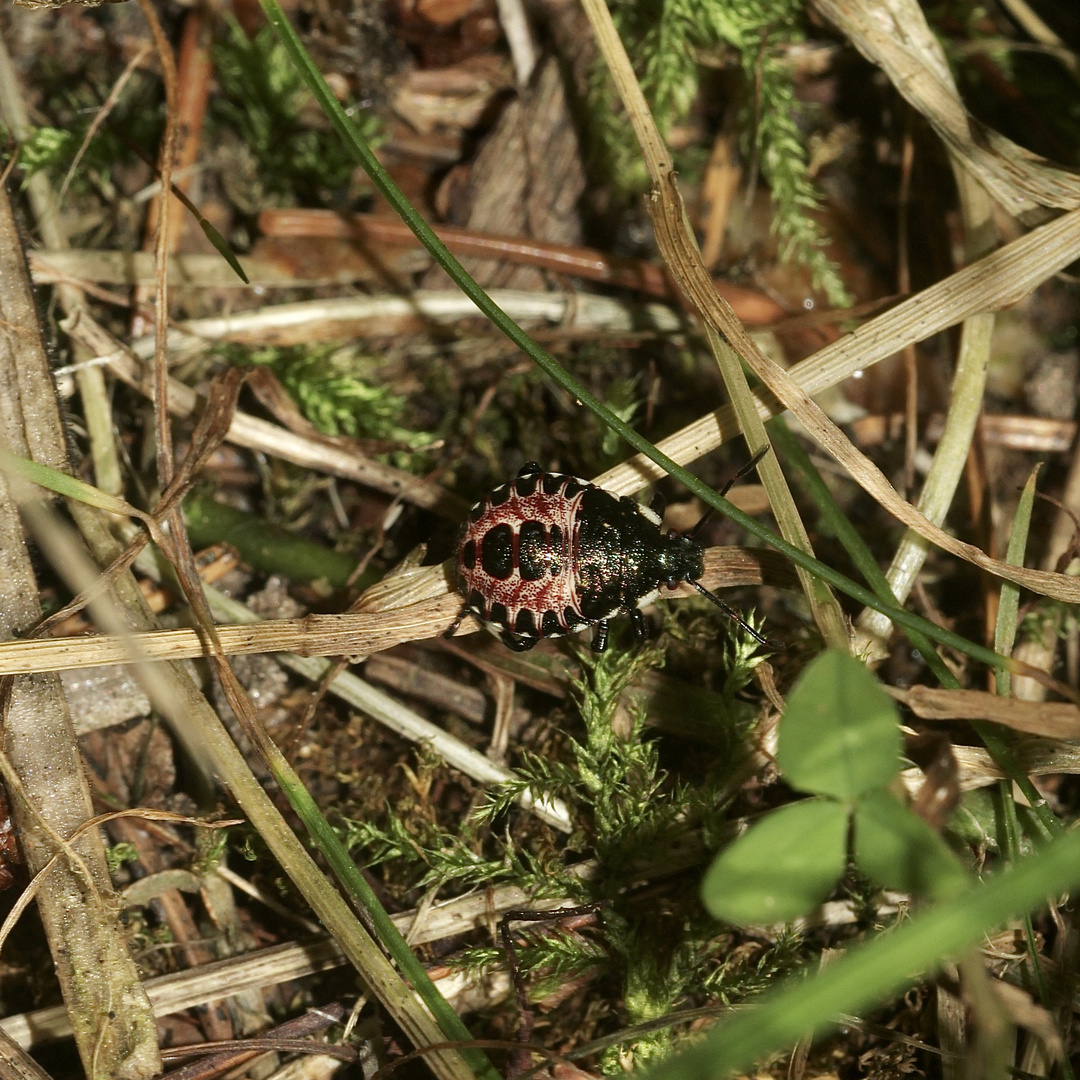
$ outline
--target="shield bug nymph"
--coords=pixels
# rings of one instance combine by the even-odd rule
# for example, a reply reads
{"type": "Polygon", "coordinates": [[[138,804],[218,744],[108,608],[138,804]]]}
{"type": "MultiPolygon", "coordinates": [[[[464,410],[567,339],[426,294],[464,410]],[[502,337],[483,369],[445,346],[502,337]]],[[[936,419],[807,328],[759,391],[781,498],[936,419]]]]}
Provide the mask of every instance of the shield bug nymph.
{"type": "MultiPolygon", "coordinates": [[[[704,519],[689,534],[662,533],[659,515],[628,497],[618,497],[588,481],[561,473],[547,472],[534,462],[527,462],[514,481],[498,486],[473,507],[461,531],[455,568],[465,606],[446,634],[452,636],[467,612],[472,614],[514,651],[530,650],[541,638],[563,636],[587,624],[597,625],[592,647],[598,652],[606,648],[610,619],[621,613],[629,614],[636,640],[644,640],[648,631],[642,607],[657,597],[661,588],[688,582],[763,643],[767,642],[728,605],[702,586],[704,545],[694,536],[704,519]]],[[[721,494],[760,461],[762,450],[722,490],[721,494]]]]}

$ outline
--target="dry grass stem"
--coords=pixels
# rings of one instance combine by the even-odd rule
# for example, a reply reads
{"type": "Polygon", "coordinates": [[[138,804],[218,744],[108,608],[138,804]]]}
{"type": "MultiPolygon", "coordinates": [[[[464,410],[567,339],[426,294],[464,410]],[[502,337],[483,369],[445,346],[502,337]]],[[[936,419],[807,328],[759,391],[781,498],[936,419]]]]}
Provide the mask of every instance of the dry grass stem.
{"type": "MultiPolygon", "coordinates": [[[[78,372],[75,379],[82,403],[82,412],[89,438],[95,478],[99,487],[111,493],[119,493],[122,483],[119,456],[113,435],[114,429],[110,398],[102,371],[88,368],[78,372]]],[[[45,172],[37,171],[26,180],[27,193],[41,238],[45,244],[61,253],[69,249],[69,240],[62,223],[60,203],[45,172]]],[[[29,137],[31,129],[27,109],[4,43],[0,39],[0,110],[6,123],[20,143],[29,137]]],[[[67,315],[81,308],[85,299],[81,289],[69,283],[57,285],[56,294],[61,308],[67,315]]],[[[73,352],[76,362],[89,360],[90,356],[75,342],[73,352]]]]}
{"type": "MultiPolygon", "coordinates": [[[[55,867],[37,900],[64,996],[70,1010],[83,1066],[92,1079],[140,1080],[160,1071],[156,1031],[120,926],[100,836],[95,830],[73,844],[83,872],[66,859],[55,867]]],[[[21,846],[31,872],[41,871],[56,851],[54,836],[71,836],[93,813],[67,705],[56,677],[29,673],[13,680],[4,725],[4,753],[18,775],[9,777],[13,814],[21,833],[21,846]]],[[[65,441],[17,232],[5,191],[0,194],[0,319],[15,330],[0,337],[0,444],[53,468],[66,468],[65,441]]],[[[0,480],[0,607],[3,637],[28,630],[39,621],[38,587],[25,544],[18,509],[6,480],[0,480]]]]}
{"type": "MultiPolygon", "coordinates": [[[[439,486],[373,460],[332,440],[318,440],[291,432],[279,426],[242,413],[235,413],[226,437],[230,442],[274,455],[299,465],[351,479],[453,517],[460,517],[467,508],[462,501],[439,486]]],[[[142,365],[126,346],[110,335],[85,312],[63,323],[64,330],[100,356],[108,356],[108,368],[124,381],[149,396],[151,389],[142,365]]],[[[169,380],[169,405],[179,417],[192,415],[200,406],[199,394],[177,380],[169,380]]]]}
{"type": "Polygon", "coordinates": [[[953,690],[917,685],[904,690],[889,689],[889,693],[908,707],[920,718],[931,720],[988,720],[1027,734],[1062,740],[1080,740],[1080,708],[1071,703],[1026,701],[975,690],[953,690]]]}
{"type": "MultiPolygon", "coordinates": [[[[1075,743],[1031,737],[1018,739],[1009,746],[1021,769],[1031,777],[1055,775],[1080,775],[1080,750],[1075,743]]],[[[953,752],[959,767],[959,789],[964,792],[988,786],[1006,778],[1004,773],[994,762],[986,750],[972,746],[953,746],[953,752]]],[[[918,767],[902,771],[901,778],[909,794],[914,797],[925,781],[925,775],[918,767]]]]}
{"type": "MultiPolygon", "coordinates": [[[[901,303],[793,366],[787,374],[804,395],[815,395],[901,351],[909,343],[922,341],[978,312],[1007,308],[1080,256],[1080,212],[1072,212],[1034,230],[901,303]]],[[[731,406],[723,406],[656,444],[661,451],[685,465],[739,434],[731,406]]],[[[599,476],[595,482],[617,493],[630,493],[660,478],[662,471],[641,454],[599,476]]],[[[767,418],[785,411],[778,395],[768,390],[756,390],[760,414],[767,418]]],[[[1049,588],[1075,596],[1078,590],[1050,581],[1049,588]]],[[[1047,583],[1054,575],[1044,575],[1036,580],[1047,583]]]]}
{"type": "MultiPolygon", "coordinates": [[[[277,945],[193,969],[154,977],[143,984],[156,1016],[161,1017],[217,1000],[248,988],[272,986],[345,965],[348,961],[332,939],[324,938],[309,943],[277,945]]],[[[394,924],[418,946],[456,937],[481,928],[493,933],[500,916],[511,909],[552,910],[572,904],[571,897],[534,898],[516,886],[499,886],[489,892],[474,893],[432,905],[413,934],[419,908],[394,915],[394,924]]],[[[0,1019],[0,1031],[24,1050],[71,1035],[66,1015],[62,1008],[48,1008],[0,1019]]],[[[824,903],[813,919],[800,921],[799,929],[815,926],[838,927],[852,925],[861,917],[849,899],[824,903]]],[[[906,899],[902,894],[885,892],[875,910],[880,918],[894,914],[906,899]]],[[[584,863],[578,868],[584,877],[596,871],[594,863],[584,863]]]]}
{"type": "Polygon", "coordinates": [[[0,1079],[5,1080],[51,1080],[49,1074],[26,1053],[26,1049],[22,1047],[0,1028],[0,1079]]]}
{"type": "Polygon", "coordinates": [[[165,98],[165,126],[159,149],[158,172],[161,185],[156,222],[155,273],[155,330],[157,341],[153,370],[152,394],[158,482],[162,490],[169,485],[173,474],[173,446],[168,398],[169,385],[166,338],[168,318],[168,290],[167,261],[170,250],[174,214],[170,211],[173,197],[171,188],[178,134],[177,75],[173,51],[150,0],[137,0],[149,26],[160,65],[165,98]]]}
{"type": "Polygon", "coordinates": [[[863,0],[814,0],[814,7],[845,34],[867,59],[884,70],[895,88],[929,122],[947,147],[1003,207],[1017,217],[1044,216],[1044,208],[1074,209],[1080,206],[1080,177],[1042,159],[976,121],[961,104],[939,43],[929,28],[921,8],[912,0],[891,0],[887,3],[868,3],[863,0]]]}
{"type": "MultiPolygon", "coordinates": [[[[341,670],[329,684],[329,691],[407,740],[424,745],[449,765],[482,784],[497,785],[513,779],[514,773],[448,733],[390,695],[376,688],[352,672],[341,670]]],[[[526,791],[518,802],[553,827],[563,832],[572,831],[569,811],[561,800],[535,799],[526,791]]],[[[245,606],[210,588],[205,588],[207,600],[214,617],[258,626],[258,617],[245,606]]],[[[317,685],[326,675],[332,666],[328,661],[289,653],[277,653],[277,659],[282,665],[317,685]]]]}
{"type": "MultiPolygon", "coordinates": [[[[292,620],[270,620],[249,626],[227,625],[216,627],[224,655],[237,655],[261,652],[295,652],[301,657],[371,655],[403,642],[434,637],[445,631],[461,608],[460,594],[448,584],[448,565],[420,568],[409,587],[427,594],[427,599],[397,609],[335,614],[314,614],[292,620]]],[[[0,675],[101,666],[132,661],[129,646],[122,637],[106,634],[85,638],[0,642],[0,675]]],[[[709,589],[773,583],[791,587],[792,575],[781,561],[763,553],[736,548],[713,548],[706,551],[706,571],[700,580],[709,589]]],[[[147,659],[181,660],[207,655],[199,633],[191,629],[178,629],[131,633],[129,645],[147,659]]],[[[697,596],[694,590],[684,585],[665,593],[665,599],[697,596]]],[[[469,618],[460,626],[459,635],[480,630],[477,624],[469,618]]]]}
{"type": "MultiPolygon", "coordinates": [[[[16,901],[0,927],[0,950],[2,950],[12,930],[25,910],[44,886],[50,873],[65,859],[69,860],[86,883],[92,887],[93,877],[85,862],[71,846],[82,837],[106,822],[126,818],[134,818],[181,823],[207,828],[218,828],[242,824],[240,820],[205,822],[172,812],[147,808],[133,808],[96,816],[86,821],[67,839],[52,837],[59,849],[33,877],[16,901]]],[[[25,793],[4,757],[0,754],[0,764],[8,791],[17,792],[25,800],[25,793]]],[[[39,825],[49,832],[47,823],[40,820],[39,825]]]]}
{"type": "MultiPolygon", "coordinates": [[[[49,248],[28,253],[35,284],[76,283],[97,283],[124,286],[152,285],[155,277],[153,252],[94,249],[57,250],[49,248]]],[[[246,285],[218,254],[181,253],[169,256],[167,262],[170,285],[173,289],[208,289],[297,288],[348,284],[340,274],[300,278],[277,264],[249,256],[238,256],[237,260],[248,278],[246,285]]]]}
{"type": "MultiPolygon", "coordinates": [[[[156,1016],[164,1016],[214,1001],[248,988],[267,987],[342,966],[349,961],[333,940],[324,938],[310,943],[279,945],[191,969],[149,979],[143,984],[156,1016]]],[[[477,929],[492,929],[505,911],[525,908],[548,910],[569,905],[569,897],[535,899],[516,886],[500,886],[489,892],[471,894],[433,905],[412,939],[416,946],[459,936],[477,929]]],[[[66,1015],[62,1008],[50,1008],[0,1019],[0,1031],[24,1049],[71,1035],[66,1015]]],[[[419,911],[415,908],[392,917],[401,932],[410,936],[419,911]]]]}
{"type": "MultiPolygon", "coordinates": [[[[462,294],[448,291],[416,290],[406,295],[347,296],[267,305],[257,309],[184,321],[171,327],[168,334],[169,352],[183,356],[224,340],[258,345],[270,338],[278,345],[318,341],[336,341],[353,337],[382,337],[402,329],[420,331],[432,325],[449,325],[481,317],[473,302],[462,294]]],[[[607,332],[615,334],[650,333],[674,335],[686,329],[686,319],[669,305],[585,293],[543,292],[503,289],[490,292],[492,299],[515,320],[572,335],[607,332]]],[[[30,253],[36,284],[77,279],[96,280],[87,266],[85,274],[45,273],[44,253],[30,253]]],[[[154,338],[146,337],[135,339],[129,348],[142,359],[153,354],[154,338]]],[[[76,265],[97,252],[51,252],[64,265],[76,265]]],[[[139,279],[120,274],[117,283],[127,285],[139,279]]],[[[208,287],[214,283],[203,278],[200,283],[208,287]]],[[[294,286],[305,284],[291,281],[284,283],[294,286]]]]}

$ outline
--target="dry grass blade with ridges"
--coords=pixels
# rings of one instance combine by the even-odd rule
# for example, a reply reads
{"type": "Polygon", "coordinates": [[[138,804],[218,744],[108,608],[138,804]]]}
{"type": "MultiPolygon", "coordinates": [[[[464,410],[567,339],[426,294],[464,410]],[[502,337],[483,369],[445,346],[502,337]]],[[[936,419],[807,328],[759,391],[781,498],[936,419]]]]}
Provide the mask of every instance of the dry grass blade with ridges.
{"type": "MultiPolygon", "coordinates": [[[[86,1073],[93,1079],[144,1080],[161,1070],[153,1019],[120,925],[100,834],[93,830],[65,849],[69,855],[52,870],[37,899],[86,1073]]],[[[4,774],[27,863],[33,872],[43,869],[58,849],[93,812],[68,709],[57,677],[44,674],[28,674],[8,679],[4,694],[4,774]]],[[[0,191],[0,316],[11,332],[3,334],[0,355],[0,443],[58,469],[67,466],[65,441],[17,232],[6,193],[0,191]]],[[[0,631],[5,638],[31,630],[41,617],[37,583],[25,542],[16,492],[9,476],[0,478],[0,631]]]]}
{"type": "Polygon", "coordinates": [[[937,134],[1005,209],[1022,218],[1032,215],[1039,221],[1045,208],[1076,209],[1080,204],[1080,177],[1036,156],[976,120],[967,112],[957,94],[939,42],[930,30],[922,9],[912,0],[891,0],[887,4],[868,3],[863,0],[813,0],[813,6],[840,30],[872,63],[881,66],[898,92],[932,124],[937,134]]]}

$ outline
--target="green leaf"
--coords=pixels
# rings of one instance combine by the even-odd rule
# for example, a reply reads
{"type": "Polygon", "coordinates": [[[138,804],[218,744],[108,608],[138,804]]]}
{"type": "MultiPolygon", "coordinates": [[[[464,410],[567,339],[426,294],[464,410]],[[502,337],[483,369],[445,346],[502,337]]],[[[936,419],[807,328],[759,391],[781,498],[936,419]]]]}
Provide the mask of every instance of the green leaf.
{"type": "Polygon", "coordinates": [[[123,499],[110,495],[75,477],[46,465],[30,460],[0,449],[0,470],[3,474],[19,476],[45,489],[104,511],[121,516],[137,516],[139,512],[123,499]]]}
{"type": "Polygon", "coordinates": [[[854,855],[856,864],[861,871],[882,886],[910,893],[915,896],[943,900],[956,896],[971,885],[971,877],[940,835],[888,791],[880,790],[869,794],[856,808],[854,818],[854,855]]]}
{"type": "Polygon", "coordinates": [[[791,804],[768,814],[721,853],[705,876],[701,893],[706,908],[716,917],[737,924],[788,922],[810,912],[826,898],[845,868],[849,812],[843,804],[828,800],[810,799],[791,804]]]}
{"type": "Polygon", "coordinates": [[[853,947],[841,958],[821,971],[786,982],[759,998],[757,1005],[718,1023],[705,1037],[659,1065],[637,1074],[637,1080],[713,1080],[750,1071],[756,1061],[789,1047],[812,1031],[820,1033],[835,1026],[841,1014],[863,1015],[903,991],[921,976],[980,942],[984,934],[1024,912],[1042,908],[1046,899],[1080,884],[1080,831],[1073,831],[1050,842],[1035,856],[1019,860],[1015,866],[967,889],[963,895],[914,915],[907,923],[853,947]]]}
{"type": "Polygon", "coordinates": [[[173,195],[181,196],[182,200],[194,211],[196,218],[205,236],[242,281],[246,284],[250,284],[249,280],[239,261],[228,242],[197,208],[190,206],[190,202],[177,186],[172,186],[173,195]]]}
{"type": "Polygon", "coordinates": [[[779,727],[777,762],[787,781],[801,790],[851,802],[867,792],[886,786],[899,770],[901,745],[898,716],[893,704],[864,665],[844,653],[830,651],[822,654],[809,666],[792,691],[779,727]]]}

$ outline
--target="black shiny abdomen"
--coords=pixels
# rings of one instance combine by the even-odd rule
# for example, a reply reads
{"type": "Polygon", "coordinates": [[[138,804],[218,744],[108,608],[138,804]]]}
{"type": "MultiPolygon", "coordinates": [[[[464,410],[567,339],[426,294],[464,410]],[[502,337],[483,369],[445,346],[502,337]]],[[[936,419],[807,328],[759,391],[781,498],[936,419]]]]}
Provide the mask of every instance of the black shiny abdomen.
{"type": "Polygon", "coordinates": [[[647,567],[649,550],[659,546],[663,539],[657,526],[646,518],[632,500],[624,500],[594,486],[584,497],[577,519],[576,570],[582,614],[590,620],[600,620],[617,611],[637,606],[638,600],[656,589],[658,582],[654,576],[650,582],[647,567]]]}

